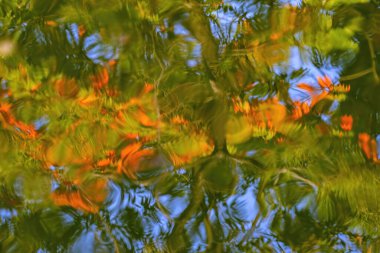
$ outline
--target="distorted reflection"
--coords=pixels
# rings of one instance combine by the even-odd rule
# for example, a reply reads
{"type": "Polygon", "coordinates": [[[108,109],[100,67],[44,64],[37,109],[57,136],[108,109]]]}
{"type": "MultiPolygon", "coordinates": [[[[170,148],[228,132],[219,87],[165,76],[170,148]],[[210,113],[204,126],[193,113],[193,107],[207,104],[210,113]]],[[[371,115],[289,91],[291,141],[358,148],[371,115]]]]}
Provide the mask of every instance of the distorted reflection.
{"type": "Polygon", "coordinates": [[[241,1],[190,0],[92,1],[7,0],[0,3],[0,252],[375,252],[380,252],[380,173],[380,83],[379,79],[380,5],[378,1],[363,0],[295,1],[273,0],[241,1]]]}

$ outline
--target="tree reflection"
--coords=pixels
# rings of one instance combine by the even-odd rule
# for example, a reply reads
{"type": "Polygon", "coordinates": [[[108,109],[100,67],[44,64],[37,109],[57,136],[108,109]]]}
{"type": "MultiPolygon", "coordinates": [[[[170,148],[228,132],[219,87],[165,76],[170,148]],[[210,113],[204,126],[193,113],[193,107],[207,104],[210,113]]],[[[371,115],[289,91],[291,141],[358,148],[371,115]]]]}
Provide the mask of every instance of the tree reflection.
{"type": "Polygon", "coordinates": [[[0,248],[2,252],[345,252],[353,251],[377,252],[379,248],[379,138],[379,79],[378,75],[379,3],[370,0],[288,1],[156,1],[90,1],[23,1],[0,2],[0,123],[0,176],[1,180],[0,217],[0,248]]]}

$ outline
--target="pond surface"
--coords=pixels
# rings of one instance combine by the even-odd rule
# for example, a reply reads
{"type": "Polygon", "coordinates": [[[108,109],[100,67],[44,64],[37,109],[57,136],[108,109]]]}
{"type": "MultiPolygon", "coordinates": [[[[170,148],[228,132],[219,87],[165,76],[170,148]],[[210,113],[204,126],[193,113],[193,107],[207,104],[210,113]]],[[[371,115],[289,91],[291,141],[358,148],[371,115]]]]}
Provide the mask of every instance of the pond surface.
{"type": "Polygon", "coordinates": [[[375,0],[306,0],[302,1],[268,0],[245,1],[187,0],[103,0],[61,1],[39,0],[0,0],[0,252],[217,252],[380,252],[380,2],[375,0]]]}

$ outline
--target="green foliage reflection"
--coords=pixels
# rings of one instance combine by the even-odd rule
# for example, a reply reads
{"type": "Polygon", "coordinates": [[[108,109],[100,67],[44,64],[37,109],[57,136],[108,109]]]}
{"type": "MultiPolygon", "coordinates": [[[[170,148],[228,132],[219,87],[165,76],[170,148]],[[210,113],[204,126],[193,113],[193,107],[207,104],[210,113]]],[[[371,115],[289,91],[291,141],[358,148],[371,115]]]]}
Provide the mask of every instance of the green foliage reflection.
{"type": "Polygon", "coordinates": [[[379,226],[380,222],[379,181],[380,119],[379,42],[380,4],[369,0],[288,1],[138,0],[79,1],[3,0],[0,6],[0,252],[348,252],[353,251],[376,252],[380,250],[379,226]]]}

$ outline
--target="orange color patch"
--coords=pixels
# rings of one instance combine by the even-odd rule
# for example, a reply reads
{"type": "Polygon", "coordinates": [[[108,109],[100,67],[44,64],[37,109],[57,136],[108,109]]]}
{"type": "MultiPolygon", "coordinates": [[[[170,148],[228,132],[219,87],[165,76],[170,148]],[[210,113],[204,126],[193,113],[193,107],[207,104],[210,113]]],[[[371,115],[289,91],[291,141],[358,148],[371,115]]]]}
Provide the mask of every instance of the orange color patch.
{"type": "Polygon", "coordinates": [[[324,99],[329,93],[328,91],[324,90],[323,89],[322,93],[318,94],[319,95],[312,96],[310,107],[312,107],[320,101],[324,99]]]}
{"type": "Polygon", "coordinates": [[[35,92],[40,88],[42,84],[40,83],[36,83],[38,84],[33,85],[31,89],[31,92],[35,92]]]}
{"type": "Polygon", "coordinates": [[[138,142],[134,142],[136,143],[133,143],[124,148],[121,152],[121,158],[123,159],[127,157],[131,154],[135,152],[141,148],[142,144],[143,143],[138,142]]]}
{"type": "Polygon", "coordinates": [[[59,79],[55,81],[54,87],[56,91],[60,96],[65,97],[71,98],[76,96],[78,94],[79,90],[79,88],[77,84],[75,79],[68,79],[64,77],[61,79],[59,79]]]}
{"type": "Polygon", "coordinates": [[[137,142],[127,146],[127,147],[123,149],[120,156],[121,158],[118,163],[117,172],[119,173],[123,173],[132,179],[137,179],[136,174],[141,168],[140,167],[140,163],[143,158],[152,156],[155,152],[151,149],[145,149],[139,150],[142,146],[142,144],[138,142],[137,142]]]}
{"type": "Polygon", "coordinates": [[[143,110],[138,110],[135,115],[135,118],[144,126],[149,127],[153,127],[157,126],[157,122],[152,120],[143,110]]]}
{"type": "Polygon", "coordinates": [[[304,83],[301,83],[296,86],[301,89],[302,89],[311,93],[316,91],[316,88],[308,84],[304,83]]]}
{"type": "Polygon", "coordinates": [[[85,167],[79,170],[76,177],[73,181],[62,181],[61,183],[64,189],[59,189],[55,191],[51,194],[51,198],[56,205],[61,206],[70,206],[76,209],[91,213],[97,213],[101,204],[107,196],[107,179],[101,178],[96,178],[88,182],[85,180],[86,174],[90,168],[85,167]]]}
{"type": "Polygon", "coordinates": [[[94,89],[99,90],[108,85],[109,80],[109,76],[108,71],[106,67],[104,67],[94,76],[90,77],[91,80],[93,85],[94,89]]]}
{"type": "Polygon", "coordinates": [[[111,67],[114,67],[117,63],[118,62],[114,59],[112,59],[108,61],[108,65],[111,67]]]}
{"type": "Polygon", "coordinates": [[[318,82],[318,83],[322,89],[325,89],[326,88],[331,91],[333,89],[333,85],[331,79],[327,76],[323,76],[325,77],[319,77],[317,78],[318,82]]]}
{"type": "Polygon", "coordinates": [[[83,25],[79,25],[78,30],[78,35],[81,37],[83,37],[86,32],[85,26],[83,25]]]}
{"type": "Polygon", "coordinates": [[[19,130],[15,132],[20,136],[25,139],[33,139],[37,137],[38,133],[35,129],[33,125],[29,125],[21,121],[19,121],[15,118],[11,112],[11,104],[5,103],[1,103],[0,106],[0,119],[4,126],[5,127],[13,127],[19,130]]]}
{"type": "Polygon", "coordinates": [[[308,114],[310,112],[310,108],[307,102],[303,102],[295,101],[294,104],[294,106],[292,114],[292,118],[295,120],[299,119],[300,118],[304,115],[308,114]]]}
{"type": "Polygon", "coordinates": [[[270,39],[273,40],[277,40],[281,38],[282,34],[280,33],[274,33],[270,35],[270,39]]]}
{"type": "Polygon", "coordinates": [[[377,149],[377,145],[376,141],[372,139],[370,135],[366,133],[360,133],[358,136],[359,141],[359,145],[362,150],[367,158],[375,162],[379,162],[378,157],[377,149]]]}
{"type": "Polygon", "coordinates": [[[80,98],[78,101],[78,103],[82,106],[88,106],[94,104],[94,102],[98,100],[98,96],[97,98],[94,94],[91,94],[86,97],[80,98]]]}
{"type": "Polygon", "coordinates": [[[45,24],[48,26],[55,27],[58,25],[57,22],[50,20],[46,21],[45,20],[45,24]]]}
{"type": "Polygon", "coordinates": [[[146,83],[144,86],[144,88],[142,92],[142,94],[146,94],[153,90],[154,89],[154,85],[152,84],[146,83]]]}
{"type": "Polygon", "coordinates": [[[108,159],[105,159],[98,161],[97,166],[100,167],[105,167],[110,165],[111,164],[111,160],[107,158],[108,159]]]}
{"type": "Polygon", "coordinates": [[[11,104],[7,103],[0,103],[0,112],[6,112],[6,113],[10,112],[10,110],[12,106],[11,104]]]}
{"type": "Polygon", "coordinates": [[[127,133],[125,136],[126,140],[127,139],[135,140],[139,138],[139,134],[135,133],[127,133]]]}
{"type": "Polygon", "coordinates": [[[190,123],[181,116],[178,115],[174,116],[171,120],[171,122],[172,124],[185,125],[187,124],[190,123]]]}
{"type": "Polygon", "coordinates": [[[353,117],[350,115],[344,115],[342,116],[341,117],[341,121],[340,125],[343,130],[346,131],[350,131],[352,129],[353,121],[353,117]]]}

